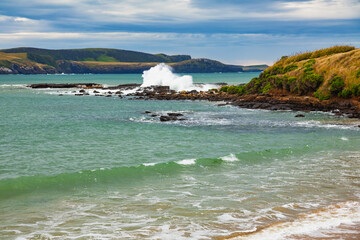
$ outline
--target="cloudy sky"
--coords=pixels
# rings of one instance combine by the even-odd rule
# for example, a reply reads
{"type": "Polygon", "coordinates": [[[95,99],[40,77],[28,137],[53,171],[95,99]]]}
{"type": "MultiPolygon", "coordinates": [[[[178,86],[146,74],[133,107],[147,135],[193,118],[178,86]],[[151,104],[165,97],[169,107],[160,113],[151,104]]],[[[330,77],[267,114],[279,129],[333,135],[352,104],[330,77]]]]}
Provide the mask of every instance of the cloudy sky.
{"type": "Polygon", "coordinates": [[[360,48],[360,0],[294,0],[288,1],[276,0],[132,0],[0,0],[0,48],[8,48],[26,46],[56,49],[98,47],[115,48],[155,53],[178,54],[189,54],[195,57],[203,57],[220,60],[226,63],[244,64],[272,63],[284,55],[342,44],[349,44],[360,48]]]}

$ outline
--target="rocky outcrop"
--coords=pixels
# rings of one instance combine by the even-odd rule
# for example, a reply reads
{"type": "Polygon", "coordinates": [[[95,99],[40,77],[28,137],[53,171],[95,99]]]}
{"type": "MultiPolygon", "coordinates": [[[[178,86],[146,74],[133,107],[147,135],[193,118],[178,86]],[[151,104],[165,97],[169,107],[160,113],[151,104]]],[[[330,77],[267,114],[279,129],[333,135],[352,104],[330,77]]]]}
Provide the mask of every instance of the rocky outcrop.
{"type": "Polygon", "coordinates": [[[226,102],[224,105],[230,104],[235,106],[252,109],[283,110],[290,110],[307,112],[312,111],[332,112],[337,115],[344,115],[351,118],[360,118],[360,99],[342,99],[338,98],[334,99],[321,101],[314,97],[305,96],[285,95],[278,96],[267,94],[256,94],[240,96],[236,94],[231,94],[224,92],[206,91],[208,92],[196,92],[192,91],[190,92],[164,93],[148,92],[140,92],[135,94],[135,96],[141,96],[148,99],[167,100],[197,100],[220,101],[226,102]]]}

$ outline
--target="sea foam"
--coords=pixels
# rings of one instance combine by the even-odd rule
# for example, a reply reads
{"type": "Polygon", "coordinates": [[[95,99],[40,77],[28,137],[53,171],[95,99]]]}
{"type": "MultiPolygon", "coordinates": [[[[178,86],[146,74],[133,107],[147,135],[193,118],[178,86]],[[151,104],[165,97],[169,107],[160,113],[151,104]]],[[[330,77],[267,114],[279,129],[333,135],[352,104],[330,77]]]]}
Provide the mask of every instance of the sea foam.
{"type": "Polygon", "coordinates": [[[169,86],[171,90],[180,91],[188,91],[192,90],[205,91],[209,90],[211,88],[215,88],[216,86],[212,84],[196,85],[193,83],[193,79],[191,75],[187,75],[181,76],[173,73],[173,69],[168,65],[161,63],[143,72],[142,76],[143,80],[141,87],[160,86],[169,86]]]}

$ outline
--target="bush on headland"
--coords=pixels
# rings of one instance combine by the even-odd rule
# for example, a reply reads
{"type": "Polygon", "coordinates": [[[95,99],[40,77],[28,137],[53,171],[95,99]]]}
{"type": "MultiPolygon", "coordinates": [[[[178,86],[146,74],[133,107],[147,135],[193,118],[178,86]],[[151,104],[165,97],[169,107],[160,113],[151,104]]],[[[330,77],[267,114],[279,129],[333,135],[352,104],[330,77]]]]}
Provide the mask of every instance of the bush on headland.
{"type": "Polygon", "coordinates": [[[356,49],[351,46],[336,46],[330,48],[322,49],[312,52],[308,52],[288,57],[284,56],[272,66],[263,71],[258,77],[252,79],[248,84],[239,86],[223,86],[220,91],[238,95],[253,94],[263,94],[270,93],[278,94],[280,90],[281,92],[299,95],[313,96],[321,100],[326,100],[332,97],[348,98],[360,96],[360,49],[356,49]]]}

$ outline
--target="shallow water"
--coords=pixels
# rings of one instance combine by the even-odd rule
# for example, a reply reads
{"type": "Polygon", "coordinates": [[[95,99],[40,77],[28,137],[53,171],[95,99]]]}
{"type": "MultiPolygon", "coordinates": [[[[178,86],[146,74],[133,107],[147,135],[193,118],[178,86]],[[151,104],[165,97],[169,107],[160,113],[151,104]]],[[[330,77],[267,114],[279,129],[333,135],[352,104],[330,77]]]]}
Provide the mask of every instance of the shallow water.
{"type": "MultiPolygon", "coordinates": [[[[317,112],[307,113],[305,118],[294,118],[297,112],[279,111],[251,110],[228,106],[220,107],[216,103],[203,101],[183,101],[131,100],[114,97],[75,96],[71,95],[57,96],[58,90],[36,90],[25,88],[23,84],[46,82],[60,83],[69,82],[92,82],[113,85],[127,83],[141,83],[141,75],[82,75],[0,76],[0,239],[42,238],[61,239],[67,238],[84,239],[206,239],[234,234],[242,235],[241,239],[261,239],[262,234],[276,233],[272,239],[286,239],[304,234],[311,237],[327,224],[333,226],[359,224],[360,171],[358,167],[360,163],[360,134],[359,121],[317,112]],[[189,120],[180,122],[162,122],[142,113],[147,110],[160,115],[169,112],[180,112],[189,120]]],[[[213,74],[193,74],[194,82],[203,83],[227,82],[232,84],[245,83],[258,73],[213,74]]]]}

